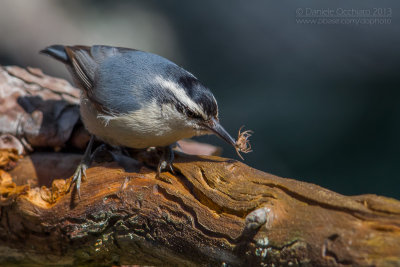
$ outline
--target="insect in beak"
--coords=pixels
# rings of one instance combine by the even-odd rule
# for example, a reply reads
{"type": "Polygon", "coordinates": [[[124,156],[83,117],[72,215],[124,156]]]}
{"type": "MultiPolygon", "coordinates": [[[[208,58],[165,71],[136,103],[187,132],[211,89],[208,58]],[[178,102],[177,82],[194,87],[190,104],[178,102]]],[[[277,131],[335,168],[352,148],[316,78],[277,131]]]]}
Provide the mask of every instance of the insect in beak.
{"type": "Polygon", "coordinates": [[[248,131],[241,132],[242,126],[240,129],[238,135],[238,141],[235,141],[235,139],[231,137],[231,136],[221,125],[217,120],[213,118],[206,127],[211,130],[211,132],[215,134],[223,140],[234,147],[239,157],[243,160],[243,158],[240,152],[247,153],[251,152],[251,147],[248,138],[252,135],[252,131],[248,130],[248,131]]]}

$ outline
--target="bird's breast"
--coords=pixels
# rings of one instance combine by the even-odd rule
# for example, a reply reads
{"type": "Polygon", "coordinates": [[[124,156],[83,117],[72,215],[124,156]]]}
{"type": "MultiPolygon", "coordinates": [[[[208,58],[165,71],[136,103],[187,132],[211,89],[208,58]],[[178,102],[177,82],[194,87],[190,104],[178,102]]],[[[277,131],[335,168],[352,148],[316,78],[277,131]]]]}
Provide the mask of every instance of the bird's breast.
{"type": "Polygon", "coordinates": [[[189,138],[197,134],[197,131],[187,123],[186,118],[181,114],[175,111],[172,106],[164,105],[160,106],[155,101],[146,106],[133,112],[126,114],[107,114],[100,113],[86,97],[82,95],[80,110],[84,124],[88,131],[107,143],[114,145],[124,146],[134,148],[145,148],[155,146],[166,146],[184,138],[189,138]]]}

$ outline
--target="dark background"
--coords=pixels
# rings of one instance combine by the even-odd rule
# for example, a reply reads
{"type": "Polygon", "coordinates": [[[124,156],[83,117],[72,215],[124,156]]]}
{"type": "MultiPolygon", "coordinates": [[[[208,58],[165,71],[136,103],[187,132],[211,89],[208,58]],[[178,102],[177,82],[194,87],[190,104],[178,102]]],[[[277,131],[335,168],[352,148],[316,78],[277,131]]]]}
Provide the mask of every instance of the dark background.
{"type": "MultiPolygon", "coordinates": [[[[101,1],[8,0],[0,2],[0,64],[41,67],[46,73],[70,79],[63,65],[36,53],[50,44],[105,44],[129,47],[157,53],[177,63],[193,73],[213,91],[219,103],[222,124],[234,137],[241,124],[255,131],[252,141],[254,152],[245,156],[245,163],[256,168],[285,177],[290,177],[318,184],[344,194],[374,193],[399,198],[400,100],[399,82],[400,58],[400,5],[398,0],[386,1],[233,1],[229,0],[207,1],[101,1]],[[333,25],[307,25],[299,23],[296,13],[300,7],[304,12],[307,8],[319,9],[328,8],[356,9],[391,8],[391,22],[385,24],[361,25],[340,23],[333,25]]],[[[237,158],[233,149],[212,135],[199,139],[224,147],[224,156],[237,158]]]]}

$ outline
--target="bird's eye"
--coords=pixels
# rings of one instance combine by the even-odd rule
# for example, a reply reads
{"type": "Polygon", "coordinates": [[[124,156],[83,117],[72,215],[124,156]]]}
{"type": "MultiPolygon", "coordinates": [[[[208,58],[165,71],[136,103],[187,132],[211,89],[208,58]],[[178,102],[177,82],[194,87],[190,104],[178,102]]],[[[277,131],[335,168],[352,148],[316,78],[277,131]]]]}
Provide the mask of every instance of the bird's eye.
{"type": "Polygon", "coordinates": [[[195,118],[198,119],[202,117],[200,116],[196,113],[193,111],[189,109],[187,109],[186,114],[187,116],[191,118],[195,118]]]}
{"type": "Polygon", "coordinates": [[[191,110],[187,110],[187,116],[192,118],[195,117],[195,113],[191,110]]]}

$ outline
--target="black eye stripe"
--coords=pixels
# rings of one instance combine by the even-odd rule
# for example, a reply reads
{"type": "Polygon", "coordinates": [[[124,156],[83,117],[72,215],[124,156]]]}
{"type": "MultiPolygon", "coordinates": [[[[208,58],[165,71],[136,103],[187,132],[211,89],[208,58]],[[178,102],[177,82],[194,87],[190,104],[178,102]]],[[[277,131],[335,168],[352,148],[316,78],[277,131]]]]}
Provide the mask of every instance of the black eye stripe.
{"type": "Polygon", "coordinates": [[[200,82],[195,78],[191,76],[184,76],[176,81],[186,92],[191,100],[197,104],[204,114],[199,114],[190,109],[179,100],[173,93],[168,90],[158,97],[158,103],[166,103],[173,104],[178,112],[192,118],[205,119],[205,120],[211,117],[218,117],[218,107],[214,97],[210,91],[206,87],[202,86],[200,82]],[[202,117],[205,116],[206,118],[202,117]]]}
{"type": "Polygon", "coordinates": [[[199,119],[203,119],[203,117],[195,112],[189,109],[186,110],[186,115],[191,118],[199,119]]]}
{"type": "Polygon", "coordinates": [[[177,103],[175,106],[178,112],[187,116],[191,118],[202,119],[203,117],[199,114],[198,114],[192,110],[181,104],[177,103]]]}

